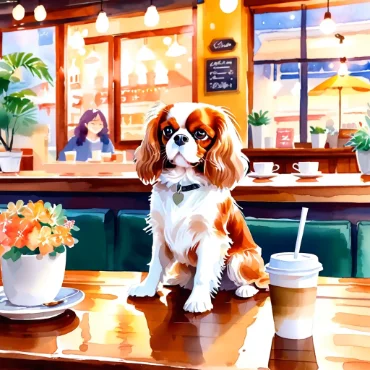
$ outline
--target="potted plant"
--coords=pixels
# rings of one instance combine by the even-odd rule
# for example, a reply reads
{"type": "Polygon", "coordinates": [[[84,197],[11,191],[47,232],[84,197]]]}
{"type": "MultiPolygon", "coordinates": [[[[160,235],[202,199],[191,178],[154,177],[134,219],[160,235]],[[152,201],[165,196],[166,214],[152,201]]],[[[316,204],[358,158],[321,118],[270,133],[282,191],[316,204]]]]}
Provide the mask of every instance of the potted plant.
{"type": "Polygon", "coordinates": [[[6,151],[0,152],[0,167],[3,172],[19,172],[22,151],[13,149],[14,137],[17,134],[31,136],[37,124],[37,107],[31,99],[37,95],[32,89],[20,89],[20,79],[16,76],[19,69],[23,68],[41,80],[47,82],[53,87],[53,80],[50,74],[47,66],[40,58],[36,57],[31,53],[18,52],[3,56],[0,62],[0,141],[6,151]]]}
{"type": "Polygon", "coordinates": [[[267,115],[268,115],[268,111],[262,112],[260,109],[260,112],[255,112],[248,115],[248,122],[251,126],[252,130],[253,148],[264,148],[265,126],[269,124],[270,120],[267,115]]]}
{"type": "Polygon", "coordinates": [[[325,135],[327,132],[327,130],[320,127],[316,127],[310,126],[311,130],[311,132],[310,130],[311,136],[312,148],[325,148],[326,141],[327,137],[327,135],[325,135]]]}
{"type": "Polygon", "coordinates": [[[366,125],[364,126],[360,124],[361,127],[353,134],[352,133],[351,139],[347,142],[346,146],[351,146],[356,153],[357,162],[361,173],[366,175],[370,175],[370,114],[370,110],[365,117],[366,125]]]}
{"type": "Polygon", "coordinates": [[[53,205],[39,201],[35,203],[29,201],[25,206],[23,201],[8,204],[7,210],[0,214],[0,244],[3,250],[1,261],[3,286],[5,294],[10,302],[15,305],[30,307],[50,302],[56,297],[62,285],[64,277],[66,262],[66,247],[73,247],[78,241],[72,237],[71,230],[78,231],[78,227],[74,226],[74,221],[67,220],[61,205],[53,205]]]}

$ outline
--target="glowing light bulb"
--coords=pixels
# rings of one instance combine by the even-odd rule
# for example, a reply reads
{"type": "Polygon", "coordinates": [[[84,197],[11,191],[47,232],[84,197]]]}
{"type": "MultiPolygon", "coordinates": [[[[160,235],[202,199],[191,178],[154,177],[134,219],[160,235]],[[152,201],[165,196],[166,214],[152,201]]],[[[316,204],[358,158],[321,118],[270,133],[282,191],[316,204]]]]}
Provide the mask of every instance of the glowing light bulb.
{"type": "Polygon", "coordinates": [[[149,27],[153,27],[157,25],[159,22],[160,17],[156,7],[153,5],[152,5],[148,7],[144,17],[144,22],[145,26],[149,27]]]}
{"type": "Polygon", "coordinates": [[[23,6],[19,3],[13,8],[12,12],[13,18],[18,21],[22,20],[24,18],[25,14],[25,10],[23,6]]]}
{"type": "Polygon", "coordinates": [[[238,5],[238,0],[220,0],[220,7],[221,9],[224,13],[229,14],[235,11],[238,5]]]}
{"type": "Polygon", "coordinates": [[[336,26],[335,22],[332,20],[330,12],[326,12],[323,20],[320,25],[320,28],[323,33],[327,35],[334,33],[336,26]]]}
{"type": "Polygon", "coordinates": [[[104,11],[101,11],[99,14],[95,24],[97,32],[102,34],[107,32],[109,28],[109,19],[104,11]]]}
{"type": "Polygon", "coordinates": [[[34,16],[36,20],[36,21],[40,22],[46,19],[47,15],[47,13],[45,7],[43,5],[39,5],[35,8],[34,12],[34,16]]]}
{"type": "Polygon", "coordinates": [[[84,56],[86,53],[86,49],[84,48],[82,48],[78,50],[79,55],[84,56]]]}

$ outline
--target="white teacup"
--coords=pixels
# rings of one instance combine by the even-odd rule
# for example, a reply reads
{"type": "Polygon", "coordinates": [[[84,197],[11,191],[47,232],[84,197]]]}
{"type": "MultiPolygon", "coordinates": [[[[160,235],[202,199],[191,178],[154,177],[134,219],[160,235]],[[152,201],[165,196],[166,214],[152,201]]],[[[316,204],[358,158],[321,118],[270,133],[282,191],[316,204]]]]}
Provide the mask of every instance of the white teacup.
{"type": "Polygon", "coordinates": [[[318,172],[319,164],[319,162],[297,162],[299,163],[294,163],[292,167],[297,171],[303,174],[314,174],[318,172]]]}
{"type": "Polygon", "coordinates": [[[92,161],[101,161],[102,159],[102,154],[101,150],[93,150],[92,153],[92,161]]]}
{"type": "Polygon", "coordinates": [[[272,162],[257,162],[253,164],[253,165],[255,173],[261,175],[266,175],[271,174],[274,172],[278,171],[280,167],[272,162]]]}

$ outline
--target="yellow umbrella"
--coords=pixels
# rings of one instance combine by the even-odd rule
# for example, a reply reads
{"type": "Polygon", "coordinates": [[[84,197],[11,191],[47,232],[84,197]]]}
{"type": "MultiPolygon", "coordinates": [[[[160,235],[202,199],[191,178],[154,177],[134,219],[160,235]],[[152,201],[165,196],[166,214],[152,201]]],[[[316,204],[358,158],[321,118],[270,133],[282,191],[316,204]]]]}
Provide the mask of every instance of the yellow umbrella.
{"type": "Polygon", "coordinates": [[[342,93],[350,94],[366,92],[370,92],[370,84],[369,84],[358,78],[352,76],[344,75],[346,76],[335,75],[317,86],[310,91],[308,95],[311,96],[320,96],[324,94],[329,95],[339,95],[339,128],[341,127],[342,93]]]}

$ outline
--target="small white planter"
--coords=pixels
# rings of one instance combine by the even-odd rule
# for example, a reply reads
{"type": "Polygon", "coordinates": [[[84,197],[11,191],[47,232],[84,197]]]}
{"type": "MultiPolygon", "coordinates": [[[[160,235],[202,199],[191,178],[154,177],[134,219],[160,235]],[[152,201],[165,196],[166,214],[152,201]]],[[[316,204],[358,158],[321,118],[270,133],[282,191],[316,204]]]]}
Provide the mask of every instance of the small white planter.
{"type": "Polygon", "coordinates": [[[14,151],[10,152],[6,151],[7,152],[0,152],[0,168],[2,172],[19,172],[22,155],[22,151],[14,151]]]}
{"type": "Polygon", "coordinates": [[[311,134],[312,148],[325,148],[325,146],[327,138],[327,134],[311,134]]]}
{"type": "Polygon", "coordinates": [[[366,175],[370,175],[370,151],[356,151],[356,156],[359,168],[361,173],[366,175]]]}
{"type": "Polygon", "coordinates": [[[53,301],[57,295],[62,286],[66,265],[66,251],[53,257],[47,255],[43,256],[39,255],[24,255],[14,262],[10,259],[1,259],[3,285],[5,294],[9,301],[15,305],[29,307],[36,306],[53,301]]]}
{"type": "Polygon", "coordinates": [[[257,126],[255,126],[251,125],[252,129],[253,148],[256,149],[260,149],[264,148],[264,143],[265,145],[264,139],[265,125],[257,126]]]}

